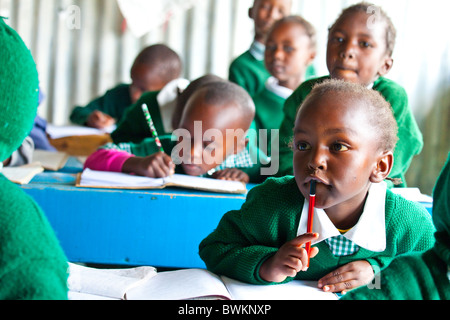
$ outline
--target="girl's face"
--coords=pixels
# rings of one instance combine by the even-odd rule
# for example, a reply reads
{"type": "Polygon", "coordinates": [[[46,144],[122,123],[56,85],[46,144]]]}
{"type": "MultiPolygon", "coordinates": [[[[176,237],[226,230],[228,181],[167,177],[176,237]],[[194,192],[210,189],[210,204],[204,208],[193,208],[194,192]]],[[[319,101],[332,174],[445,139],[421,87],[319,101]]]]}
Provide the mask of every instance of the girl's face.
{"type": "Polygon", "coordinates": [[[269,34],[266,44],[265,57],[265,61],[266,67],[270,74],[279,80],[279,84],[295,90],[302,81],[306,71],[307,66],[311,63],[314,58],[315,54],[311,48],[311,41],[306,32],[303,26],[296,23],[283,23],[269,34]]]}
{"type": "Polygon", "coordinates": [[[362,84],[366,86],[371,84],[380,76],[386,75],[392,66],[393,62],[391,57],[387,55],[386,32],[386,24],[381,22],[375,23],[369,22],[369,15],[363,12],[346,15],[339,20],[334,27],[330,30],[327,49],[327,63],[328,69],[332,78],[362,84]]]}
{"type": "Polygon", "coordinates": [[[330,212],[338,212],[344,214],[358,210],[364,202],[369,187],[372,173],[377,164],[379,149],[378,137],[375,130],[371,130],[371,124],[368,117],[364,112],[364,107],[358,99],[352,99],[339,94],[332,93],[324,96],[315,98],[301,108],[297,117],[294,130],[294,173],[296,182],[302,194],[308,198],[311,179],[316,181],[316,207],[325,210],[330,216],[330,212]]]}

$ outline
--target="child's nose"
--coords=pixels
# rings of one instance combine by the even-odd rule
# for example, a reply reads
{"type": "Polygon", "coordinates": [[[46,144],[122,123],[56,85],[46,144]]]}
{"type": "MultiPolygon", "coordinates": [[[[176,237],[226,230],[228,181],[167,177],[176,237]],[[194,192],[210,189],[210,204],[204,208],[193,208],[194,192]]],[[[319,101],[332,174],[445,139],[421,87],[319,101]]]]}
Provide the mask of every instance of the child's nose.
{"type": "Polygon", "coordinates": [[[344,44],[343,44],[341,48],[340,54],[341,58],[346,59],[351,59],[355,58],[356,55],[355,46],[352,42],[348,42],[344,44]]]}
{"type": "Polygon", "coordinates": [[[326,170],[327,166],[327,157],[324,151],[325,150],[319,150],[321,149],[317,148],[311,152],[311,156],[309,160],[308,166],[312,171],[319,170],[326,170]]]}

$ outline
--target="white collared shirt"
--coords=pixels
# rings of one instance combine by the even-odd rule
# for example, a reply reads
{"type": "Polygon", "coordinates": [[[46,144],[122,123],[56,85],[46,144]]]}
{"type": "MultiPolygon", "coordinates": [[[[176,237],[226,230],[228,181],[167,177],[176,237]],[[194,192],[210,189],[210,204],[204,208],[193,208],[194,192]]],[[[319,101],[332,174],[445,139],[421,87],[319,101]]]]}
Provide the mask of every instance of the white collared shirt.
{"type": "Polygon", "coordinates": [[[253,41],[249,50],[250,54],[257,60],[259,61],[263,61],[264,59],[265,49],[265,45],[257,41],[253,41]]]}
{"type": "Polygon", "coordinates": [[[157,100],[160,110],[162,120],[165,132],[171,132],[175,129],[172,126],[172,116],[176,106],[176,101],[178,93],[178,90],[184,91],[190,82],[186,79],[179,78],[171,81],[159,92],[157,96],[157,100]]]}
{"type": "MultiPolygon", "coordinates": [[[[342,236],[353,242],[358,246],[374,252],[383,252],[386,248],[385,204],[387,185],[384,181],[380,183],[372,183],[370,187],[362,215],[356,225],[342,236]]],[[[340,236],[341,234],[328,217],[324,210],[315,208],[314,215],[313,232],[319,234],[319,239],[312,241],[312,245],[333,237],[340,236]]],[[[298,236],[307,233],[307,228],[309,199],[306,199],[303,208],[297,234],[298,236]]]]}
{"type": "Polygon", "coordinates": [[[265,84],[266,89],[275,94],[285,99],[292,95],[293,91],[292,89],[285,87],[279,85],[279,80],[273,76],[268,78],[265,84]]]}

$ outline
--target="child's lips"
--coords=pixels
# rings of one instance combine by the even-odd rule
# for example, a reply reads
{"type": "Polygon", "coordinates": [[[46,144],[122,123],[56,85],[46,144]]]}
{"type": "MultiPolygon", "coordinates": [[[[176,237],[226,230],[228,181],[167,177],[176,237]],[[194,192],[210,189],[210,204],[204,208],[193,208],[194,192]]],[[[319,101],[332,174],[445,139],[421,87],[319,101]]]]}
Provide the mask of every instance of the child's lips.
{"type": "Polygon", "coordinates": [[[312,180],[315,180],[317,184],[318,183],[322,184],[328,187],[330,187],[331,186],[328,181],[320,177],[316,176],[308,176],[310,177],[306,178],[305,183],[307,185],[309,185],[312,180]]]}

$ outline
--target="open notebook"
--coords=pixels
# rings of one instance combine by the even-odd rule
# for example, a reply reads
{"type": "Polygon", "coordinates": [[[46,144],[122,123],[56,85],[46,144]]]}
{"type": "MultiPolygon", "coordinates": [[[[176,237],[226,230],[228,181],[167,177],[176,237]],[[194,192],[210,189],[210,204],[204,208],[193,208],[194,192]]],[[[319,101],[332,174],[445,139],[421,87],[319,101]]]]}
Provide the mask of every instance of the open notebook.
{"type": "Polygon", "coordinates": [[[161,189],[167,187],[177,187],[200,190],[214,192],[240,194],[245,194],[247,191],[245,184],[237,181],[227,181],[214,179],[177,174],[164,178],[151,178],[115,172],[95,171],[86,168],[82,173],[78,174],[76,185],[78,187],[103,188],[120,189],[161,189]]]}
{"type": "Polygon", "coordinates": [[[337,296],[333,293],[325,292],[317,288],[317,282],[311,281],[292,281],[286,284],[261,286],[249,284],[214,274],[204,269],[185,269],[173,271],[157,272],[153,267],[142,267],[126,269],[98,269],[70,264],[68,284],[69,288],[69,300],[102,300],[106,299],[129,300],[196,300],[200,299],[211,300],[337,300],[337,296]]]}

